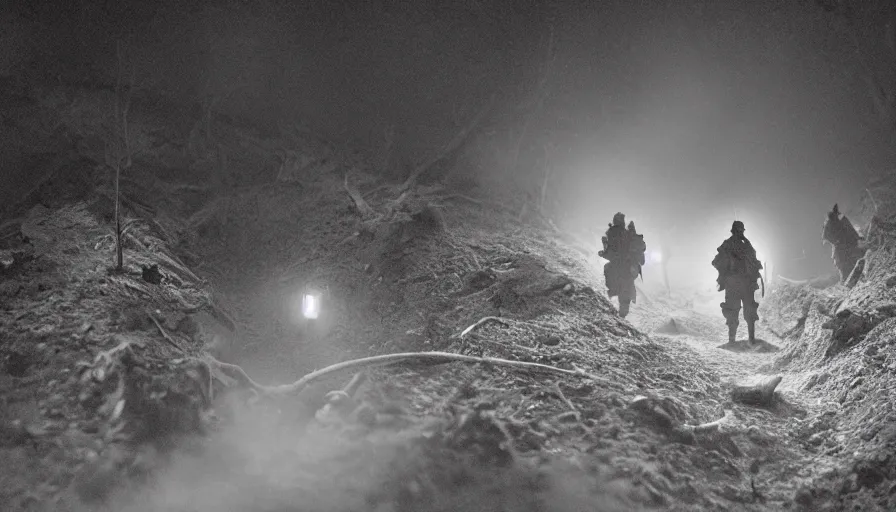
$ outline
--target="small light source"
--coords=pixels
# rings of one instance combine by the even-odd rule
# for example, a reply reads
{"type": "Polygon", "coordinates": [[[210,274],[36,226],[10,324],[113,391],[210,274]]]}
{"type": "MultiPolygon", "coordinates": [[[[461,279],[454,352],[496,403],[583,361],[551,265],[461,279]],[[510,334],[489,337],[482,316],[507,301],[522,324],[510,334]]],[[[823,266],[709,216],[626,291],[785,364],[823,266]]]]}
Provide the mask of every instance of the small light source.
{"type": "Polygon", "coordinates": [[[662,261],[662,253],[658,251],[655,251],[651,252],[651,261],[655,263],[661,263],[662,261]]]}
{"type": "Polygon", "coordinates": [[[308,319],[317,319],[319,315],[321,306],[321,297],[319,293],[313,292],[304,292],[302,303],[302,312],[304,317],[308,319]]]}

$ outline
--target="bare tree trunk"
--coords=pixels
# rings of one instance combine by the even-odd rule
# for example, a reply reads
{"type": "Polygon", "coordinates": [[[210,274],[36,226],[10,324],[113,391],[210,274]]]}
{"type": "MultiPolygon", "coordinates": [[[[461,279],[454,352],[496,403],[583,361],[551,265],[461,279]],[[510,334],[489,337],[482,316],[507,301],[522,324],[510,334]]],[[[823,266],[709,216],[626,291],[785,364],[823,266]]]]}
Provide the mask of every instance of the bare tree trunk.
{"type": "Polygon", "coordinates": [[[543,214],[546,206],[548,185],[552,177],[556,170],[552,162],[552,152],[548,144],[545,144],[544,149],[544,171],[540,194],[539,205],[539,209],[543,214]]]}
{"type": "Polygon", "coordinates": [[[115,204],[114,211],[116,238],[116,262],[115,271],[123,271],[123,254],[122,239],[120,179],[122,170],[130,167],[132,163],[127,119],[135,80],[135,75],[132,69],[128,91],[123,100],[122,85],[123,61],[120,40],[116,44],[118,67],[115,90],[114,111],[115,117],[113,133],[111,137],[116,140],[114,146],[113,164],[115,172],[115,204]]]}
{"type": "Polygon", "coordinates": [[[547,85],[554,62],[556,59],[554,52],[554,38],[553,27],[551,27],[547,45],[546,58],[545,62],[541,65],[540,75],[535,89],[534,96],[531,107],[527,113],[520,132],[516,140],[511,160],[511,164],[513,169],[517,168],[522,145],[528,133],[531,124],[537,112],[541,110],[547,94],[547,85]]]}
{"type": "Polygon", "coordinates": [[[388,172],[389,166],[391,162],[395,144],[395,125],[390,122],[385,132],[385,140],[383,152],[380,163],[381,171],[388,172]]]}
{"type": "MultiPolygon", "coordinates": [[[[116,241],[116,265],[115,269],[120,272],[123,268],[123,252],[121,240],[122,236],[121,230],[120,213],[120,181],[121,167],[119,151],[116,143],[116,150],[113,156],[115,168],[115,211],[114,215],[115,219],[116,241]]],[[[118,69],[116,81],[114,106],[116,131],[120,122],[120,106],[122,61],[120,41],[116,43],[116,49],[118,65],[118,69]]]]}

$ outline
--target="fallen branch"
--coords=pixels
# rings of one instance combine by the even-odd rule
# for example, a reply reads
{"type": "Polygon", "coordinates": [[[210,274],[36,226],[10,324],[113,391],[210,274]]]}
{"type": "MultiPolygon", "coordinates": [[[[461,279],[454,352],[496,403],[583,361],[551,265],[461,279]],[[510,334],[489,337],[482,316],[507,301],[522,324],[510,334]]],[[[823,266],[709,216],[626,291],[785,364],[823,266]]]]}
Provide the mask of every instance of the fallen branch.
{"type": "Polygon", "coordinates": [[[126,340],[119,343],[119,344],[112,348],[108,350],[97,353],[94,359],[94,365],[101,361],[107,364],[112,364],[112,358],[111,356],[117,353],[129,349],[133,342],[126,340]]]}
{"type": "Polygon", "coordinates": [[[718,430],[720,426],[724,423],[728,422],[732,416],[731,411],[726,410],[723,417],[711,422],[705,423],[691,427],[689,428],[695,433],[705,433],[718,430]]]}
{"type": "Polygon", "coordinates": [[[565,395],[562,391],[559,385],[559,382],[555,382],[550,386],[551,391],[567,405],[571,412],[575,413],[578,418],[579,412],[575,406],[565,395]]]}
{"type": "Polygon", "coordinates": [[[375,215],[374,211],[364,199],[362,195],[354,185],[350,185],[349,180],[349,173],[347,172],[344,178],[344,187],[350,197],[361,214],[363,218],[369,218],[375,215]]]}
{"type": "Polygon", "coordinates": [[[267,386],[261,385],[250,378],[242,368],[237,365],[221,362],[211,356],[207,356],[209,361],[223,371],[232,373],[237,381],[264,395],[280,396],[298,393],[316,381],[348,372],[356,372],[365,368],[394,366],[401,364],[415,364],[434,365],[461,362],[493,365],[539,372],[581,377],[599,381],[604,379],[579,369],[569,370],[543,364],[486,357],[480,357],[444,352],[420,352],[418,353],[400,353],[375,356],[341,362],[310,373],[290,384],[267,386]]]}
{"type": "Polygon", "coordinates": [[[349,414],[358,407],[358,403],[355,397],[361,385],[365,382],[367,377],[364,372],[358,372],[352,378],[348,384],[341,389],[328,392],[325,396],[327,403],[315,413],[315,418],[319,421],[326,421],[328,417],[333,414],[343,415],[349,414]]]}
{"type": "MultiPolygon", "coordinates": [[[[215,358],[210,354],[206,354],[205,357],[207,363],[213,368],[220,371],[226,377],[232,379],[245,386],[261,394],[270,393],[275,387],[265,386],[254,381],[240,366],[233,364],[220,361],[215,358]]],[[[219,378],[218,380],[224,381],[219,378]]]]}
{"type": "Polygon", "coordinates": [[[507,327],[510,327],[510,320],[499,317],[492,316],[488,316],[481,319],[472,325],[463,330],[462,332],[454,336],[456,338],[462,338],[480,326],[490,321],[494,321],[499,323],[507,327]]]}
{"type": "Polygon", "coordinates": [[[194,283],[201,283],[204,281],[193,272],[175,256],[173,257],[164,251],[160,250],[157,254],[160,260],[170,268],[178,272],[185,274],[188,278],[192,279],[194,283]]]}
{"type": "Polygon", "coordinates": [[[152,321],[156,326],[163,337],[168,343],[182,353],[185,353],[184,349],[180,347],[168,333],[164,329],[160,323],[153,315],[148,315],[152,321]]]}

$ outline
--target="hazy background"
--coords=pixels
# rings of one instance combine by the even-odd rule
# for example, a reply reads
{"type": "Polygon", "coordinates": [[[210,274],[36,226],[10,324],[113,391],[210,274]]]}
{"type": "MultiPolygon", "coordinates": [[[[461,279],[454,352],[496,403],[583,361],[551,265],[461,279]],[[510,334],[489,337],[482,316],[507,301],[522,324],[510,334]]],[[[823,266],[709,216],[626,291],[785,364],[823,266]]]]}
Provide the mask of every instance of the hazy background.
{"type": "MultiPolygon", "coordinates": [[[[857,206],[867,180],[896,163],[893,132],[876,114],[862,74],[861,59],[888,80],[895,67],[888,63],[881,34],[894,9],[889,1],[860,11],[859,52],[834,18],[809,0],[712,0],[565,2],[494,0],[392,2],[260,1],[83,1],[62,3],[47,1],[7,3],[0,26],[0,72],[51,76],[61,80],[114,75],[116,41],[121,41],[126,61],[136,67],[137,84],[197,105],[214,98],[217,110],[251,119],[268,128],[297,121],[332,139],[349,142],[374,153],[383,146],[389,126],[394,127],[401,163],[418,161],[443,143],[494,93],[499,99],[489,132],[494,140],[514,140],[529,118],[513,183],[537,192],[545,165],[557,170],[550,184],[549,210],[566,225],[602,231],[615,211],[624,211],[645,234],[652,250],[665,237],[675,284],[711,282],[715,272],[708,264],[736,215],[746,223],[747,235],[782,275],[800,279],[831,270],[830,249],[821,245],[820,234],[826,211],[837,201],[847,214],[857,206]],[[554,56],[541,109],[530,104],[552,33],[554,56]]],[[[472,163],[479,173],[499,172],[491,163],[472,163]]]]}

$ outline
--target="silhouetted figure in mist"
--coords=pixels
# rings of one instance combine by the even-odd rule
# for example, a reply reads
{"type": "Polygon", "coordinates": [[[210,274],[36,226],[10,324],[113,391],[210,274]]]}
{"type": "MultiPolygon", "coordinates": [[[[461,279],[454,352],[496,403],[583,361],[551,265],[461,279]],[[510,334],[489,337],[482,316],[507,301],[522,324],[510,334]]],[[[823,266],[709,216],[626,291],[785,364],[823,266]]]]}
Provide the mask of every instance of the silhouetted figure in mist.
{"type": "Polygon", "coordinates": [[[851,223],[845,215],[841,217],[837,204],[835,204],[832,211],[828,212],[828,217],[823,227],[823,243],[828,241],[832,246],[832,258],[839,273],[841,282],[845,282],[852,272],[863,253],[859,245],[861,238],[851,223]]]}
{"type": "Polygon", "coordinates": [[[758,304],[754,299],[754,293],[759,287],[757,280],[761,278],[760,273],[762,266],[756,256],[756,252],[749,240],[744,236],[745,228],[742,221],[734,221],[731,228],[732,236],[725,240],[717,250],[717,254],[711,264],[719,271],[718,281],[719,291],[725,290],[725,301],[720,306],[729,328],[729,342],[734,342],[739,321],[739,312],[743,303],[744,317],[748,325],[749,341],[755,342],[755,323],[758,319],[758,304]]]}
{"type": "Polygon", "coordinates": [[[609,261],[604,267],[604,274],[609,297],[617,296],[619,301],[619,315],[624,318],[629,312],[630,303],[636,302],[635,280],[641,272],[641,267],[644,263],[644,253],[646,249],[646,245],[643,239],[643,235],[637,234],[634,224],[630,223],[626,229],[624,214],[618,213],[613,216],[613,221],[602,240],[604,248],[598,254],[609,261]]]}

